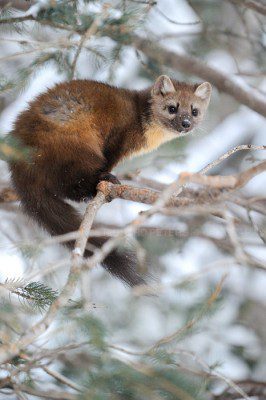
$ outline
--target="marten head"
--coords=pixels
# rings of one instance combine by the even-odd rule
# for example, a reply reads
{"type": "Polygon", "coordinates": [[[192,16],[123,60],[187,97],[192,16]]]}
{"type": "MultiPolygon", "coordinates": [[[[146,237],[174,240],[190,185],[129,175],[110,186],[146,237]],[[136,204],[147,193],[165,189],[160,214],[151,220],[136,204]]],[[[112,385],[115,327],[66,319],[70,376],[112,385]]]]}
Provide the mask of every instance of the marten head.
{"type": "Polygon", "coordinates": [[[161,75],[156,81],[151,92],[151,111],[153,119],[161,126],[172,132],[175,132],[178,136],[182,136],[189,132],[201,122],[207,109],[210,99],[212,89],[210,83],[206,82],[199,84],[189,84],[172,80],[167,75],[161,75]]]}

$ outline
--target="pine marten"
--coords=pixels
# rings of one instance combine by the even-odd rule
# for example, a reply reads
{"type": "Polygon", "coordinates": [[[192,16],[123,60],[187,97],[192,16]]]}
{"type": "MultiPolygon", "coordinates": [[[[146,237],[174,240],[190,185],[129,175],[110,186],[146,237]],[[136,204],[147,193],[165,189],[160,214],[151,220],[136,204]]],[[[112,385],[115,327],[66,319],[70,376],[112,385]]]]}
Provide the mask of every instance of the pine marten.
{"type": "MultiPolygon", "coordinates": [[[[128,90],[89,80],[75,80],[59,84],[38,97],[30,103],[28,109],[20,114],[9,137],[19,141],[23,147],[32,149],[29,159],[10,162],[12,181],[21,201],[24,211],[52,235],[59,235],[79,229],[81,219],[77,211],[64,200],[68,199],[80,202],[95,195],[97,183],[102,180],[108,180],[114,183],[120,183],[110,172],[123,159],[152,151],[165,142],[187,134],[202,120],[208,106],[211,94],[211,85],[207,82],[199,84],[189,84],[170,79],[167,75],[161,75],[152,86],[142,91],[128,90]]],[[[143,283],[143,278],[137,273],[135,257],[128,252],[121,252],[115,250],[104,259],[103,266],[110,272],[131,286],[143,283]]],[[[105,242],[106,238],[92,238],[88,241],[93,245],[99,247],[105,242]]],[[[68,246],[73,248],[73,242],[69,242],[68,246]]],[[[85,256],[92,254],[87,250],[85,256]]]]}

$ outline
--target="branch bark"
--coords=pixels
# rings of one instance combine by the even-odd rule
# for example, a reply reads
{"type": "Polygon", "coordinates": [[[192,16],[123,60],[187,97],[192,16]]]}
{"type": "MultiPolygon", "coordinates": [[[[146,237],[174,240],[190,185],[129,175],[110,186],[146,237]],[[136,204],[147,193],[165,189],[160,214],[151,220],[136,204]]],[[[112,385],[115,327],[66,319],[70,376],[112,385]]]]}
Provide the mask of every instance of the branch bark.
{"type": "MultiPolygon", "coordinates": [[[[203,169],[201,173],[196,173],[184,172],[179,174],[179,185],[183,185],[186,183],[196,183],[216,189],[224,189],[224,188],[233,190],[241,188],[252,179],[252,178],[266,170],[266,160],[256,165],[236,175],[223,176],[219,175],[208,176],[201,174],[208,170],[213,166],[217,165],[217,162],[210,163],[203,169]]],[[[93,207],[105,201],[102,196],[104,195],[106,199],[112,200],[117,198],[147,204],[153,204],[159,200],[162,192],[151,189],[141,188],[128,185],[115,185],[106,181],[101,181],[98,185],[98,189],[102,195],[98,194],[98,197],[89,204],[89,207],[93,207]]],[[[183,207],[195,203],[195,200],[200,203],[204,200],[208,200],[209,195],[204,197],[198,196],[194,199],[190,197],[171,195],[167,200],[165,206],[176,207],[183,207]]],[[[12,202],[20,199],[12,188],[4,188],[0,194],[0,202],[12,202]]],[[[87,226],[83,227],[82,229],[90,231],[92,220],[93,222],[93,216],[91,221],[85,218],[87,226]]],[[[83,248],[84,242],[78,244],[78,248],[83,248]]],[[[234,149],[231,149],[230,154],[234,153],[234,149]]],[[[91,208],[88,214],[91,215],[91,208]]],[[[222,160],[223,156],[218,159],[222,160]]],[[[81,237],[84,239],[86,235],[81,237]]]]}
{"type": "MultiPolygon", "coordinates": [[[[161,192],[150,189],[136,187],[128,185],[115,185],[109,182],[105,181],[101,181],[98,185],[98,189],[103,192],[108,199],[112,200],[118,198],[131,201],[138,202],[146,204],[153,204],[161,197],[161,192]]],[[[179,198],[175,196],[171,196],[167,201],[166,206],[170,206],[174,207],[185,206],[194,202],[192,199],[184,197],[179,198]]]]}

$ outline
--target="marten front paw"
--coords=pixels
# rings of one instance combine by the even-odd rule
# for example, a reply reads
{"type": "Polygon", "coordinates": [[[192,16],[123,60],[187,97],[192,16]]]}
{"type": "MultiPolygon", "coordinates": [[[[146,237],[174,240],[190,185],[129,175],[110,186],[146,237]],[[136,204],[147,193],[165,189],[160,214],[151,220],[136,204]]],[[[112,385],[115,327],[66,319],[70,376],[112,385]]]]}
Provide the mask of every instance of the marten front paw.
{"type": "Polygon", "coordinates": [[[110,182],[114,184],[121,184],[121,183],[117,178],[116,176],[110,173],[102,173],[99,178],[99,181],[106,181],[110,182]]]}

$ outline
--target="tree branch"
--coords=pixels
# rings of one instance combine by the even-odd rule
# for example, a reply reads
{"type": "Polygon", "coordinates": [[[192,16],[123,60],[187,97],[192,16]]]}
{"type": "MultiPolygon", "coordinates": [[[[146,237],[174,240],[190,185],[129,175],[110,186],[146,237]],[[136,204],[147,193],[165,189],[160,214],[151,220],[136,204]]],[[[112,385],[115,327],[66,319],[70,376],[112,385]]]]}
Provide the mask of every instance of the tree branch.
{"type": "Polygon", "coordinates": [[[41,367],[44,371],[55,379],[64,384],[68,386],[77,391],[81,392],[85,389],[68,378],[59,373],[59,372],[51,370],[51,369],[46,366],[41,367]]]}
{"type": "Polygon", "coordinates": [[[257,1],[251,0],[231,0],[232,2],[233,3],[238,5],[252,10],[263,15],[266,15],[266,5],[261,3],[257,1]]]}
{"type": "Polygon", "coordinates": [[[205,173],[219,164],[224,160],[226,159],[235,153],[239,151],[252,150],[266,150],[266,145],[255,145],[250,144],[246,145],[239,145],[229,150],[218,158],[212,162],[208,164],[198,172],[202,173],[200,174],[205,174],[205,173]]]}
{"type": "MultiPolygon", "coordinates": [[[[115,185],[109,182],[105,181],[101,181],[98,185],[98,189],[102,191],[108,199],[112,200],[118,198],[131,201],[138,202],[146,204],[153,204],[161,197],[161,192],[150,189],[135,187],[128,185],[115,185]]],[[[193,200],[185,197],[179,198],[175,196],[171,196],[168,200],[166,205],[169,206],[176,207],[181,206],[185,206],[192,203],[193,200]]]]}
{"type": "Polygon", "coordinates": [[[264,161],[259,164],[253,167],[252,167],[245,171],[236,175],[222,176],[219,175],[215,176],[206,176],[201,174],[184,172],[180,174],[179,179],[182,184],[189,182],[190,183],[195,183],[214,188],[219,189],[225,189],[223,188],[232,189],[238,189],[242,187],[250,181],[254,177],[262,172],[266,171],[266,161],[264,161]]]}

